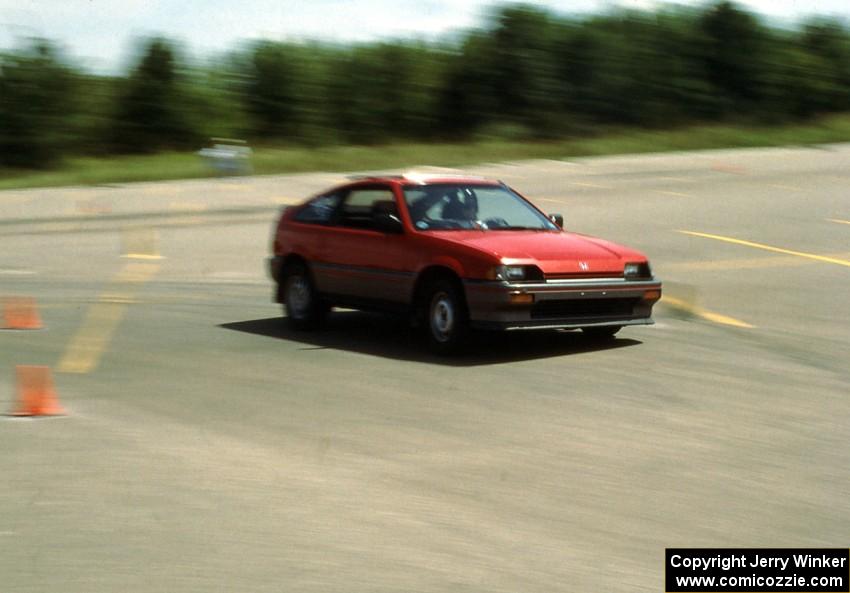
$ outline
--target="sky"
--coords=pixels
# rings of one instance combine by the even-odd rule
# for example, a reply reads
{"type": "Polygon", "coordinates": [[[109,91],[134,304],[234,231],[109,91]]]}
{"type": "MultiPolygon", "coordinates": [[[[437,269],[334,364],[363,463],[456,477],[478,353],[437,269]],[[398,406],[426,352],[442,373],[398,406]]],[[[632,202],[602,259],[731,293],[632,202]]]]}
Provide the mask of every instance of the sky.
{"type": "MultiPolygon", "coordinates": [[[[37,36],[56,40],[74,63],[98,72],[120,72],[134,59],[137,40],[153,34],[160,34],[179,41],[192,56],[200,56],[220,53],[237,46],[240,41],[262,38],[277,40],[317,39],[343,41],[367,41],[381,38],[416,37],[432,38],[455,29],[469,28],[481,23],[493,0],[99,0],[0,0],[0,48],[12,48],[23,38],[37,36]]],[[[850,18],[850,0],[738,0],[739,4],[768,18],[791,21],[815,14],[850,18]]],[[[616,5],[637,8],[651,8],[659,4],[654,0],[542,0],[526,3],[542,6],[563,14],[579,14],[606,10],[616,5]]],[[[679,4],[701,5],[703,1],[679,0],[679,4]]]]}

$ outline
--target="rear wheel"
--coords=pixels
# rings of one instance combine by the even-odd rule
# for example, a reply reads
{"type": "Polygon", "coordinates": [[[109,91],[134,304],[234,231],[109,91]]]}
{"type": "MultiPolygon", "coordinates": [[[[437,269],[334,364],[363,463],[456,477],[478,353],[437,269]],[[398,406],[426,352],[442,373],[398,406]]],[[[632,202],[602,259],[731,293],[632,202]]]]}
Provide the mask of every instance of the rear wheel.
{"type": "Polygon", "coordinates": [[[300,262],[290,264],[284,269],[282,281],[282,285],[285,302],[285,310],[288,322],[294,329],[303,330],[318,327],[322,322],[327,311],[327,306],[319,299],[307,267],[300,262]]]}
{"type": "Polygon", "coordinates": [[[439,354],[448,354],[456,352],[462,347],[468,334],[469,325],[467,308],[462,291],[455,283],[447,279],[441,279],[434,282],[425,292],[424,303],[425,321],[424,325],[432,350],[439,354]]]}
{"type": "Polygon", "coordinates": [[[582,331],[588,338],[598,340],[604,340],[613,339],[618,332],[622,329],[622,326],[599,326],[597,327],[586,327],[582,328],[582,331]]]}

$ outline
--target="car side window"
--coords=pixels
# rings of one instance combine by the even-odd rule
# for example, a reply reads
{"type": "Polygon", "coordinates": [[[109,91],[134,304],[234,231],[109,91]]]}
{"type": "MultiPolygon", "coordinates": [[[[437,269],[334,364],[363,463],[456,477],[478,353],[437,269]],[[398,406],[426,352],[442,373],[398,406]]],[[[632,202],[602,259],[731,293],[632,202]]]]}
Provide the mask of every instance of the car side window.
{"type": "Polygon", "coordinates": [[[341,199],[341,195],[337,193],[320,196],[312,200],[299,210],[294,218],[297,222],[317,224],[326,224],[330,223],[341,199]]]}
{"type": "Polygon", "coordinates": [[[368,189],[354,189],[349,193],[342,206],[339,219],[339,224],[350,228],[373,229],[373,213],[377,211],[388,212],[397,214],[397,208],[394,194],[390,188],[370,188],[368,189]]]}

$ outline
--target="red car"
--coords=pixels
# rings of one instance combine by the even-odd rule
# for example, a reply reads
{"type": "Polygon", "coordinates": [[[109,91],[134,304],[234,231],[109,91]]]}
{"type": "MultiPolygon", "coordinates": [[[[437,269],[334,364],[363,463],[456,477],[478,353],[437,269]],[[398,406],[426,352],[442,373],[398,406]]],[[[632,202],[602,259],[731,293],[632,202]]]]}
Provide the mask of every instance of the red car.
{"type": "Polygon", "coordinates": [[[332,306],[399,311],[413,316],[426,330],[433,348],[444,353],[456,349],[471,328],[513,330],[578,328],[595,337],[611,337],[625,325],[652,324],[651,309],[661,295],[661,282],[653,277],[647,257],[636,251],[596,238],[564,231],[560,215],[548,216],[504,183],[477,177],[417,175],[363,177],[331,189],[283,212],[274,235],[270,272],[277,285],[276,301],[284,304],[290,325],[301,330],[317,326],[332,306]]]}

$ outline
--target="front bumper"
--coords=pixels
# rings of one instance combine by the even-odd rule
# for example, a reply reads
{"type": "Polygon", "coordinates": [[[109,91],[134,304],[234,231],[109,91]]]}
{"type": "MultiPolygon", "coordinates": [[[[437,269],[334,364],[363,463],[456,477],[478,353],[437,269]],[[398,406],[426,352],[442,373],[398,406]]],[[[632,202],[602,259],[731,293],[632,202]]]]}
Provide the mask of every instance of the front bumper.
{"type": "Polygon", "coordinates": [[[632,281],[619,278],[560,280],[537,283],[512,283],[500,281],[484,281],[466,280],[464,283],[471,324],[475,327],[483,329],[514,330],[543,329],[569,329],[600,326],[648,325],[654,323],[651,316],[653,305],[660,299],[662,283],[656,279],[632,281]]]}

